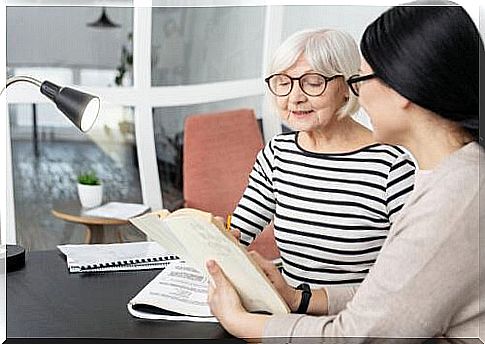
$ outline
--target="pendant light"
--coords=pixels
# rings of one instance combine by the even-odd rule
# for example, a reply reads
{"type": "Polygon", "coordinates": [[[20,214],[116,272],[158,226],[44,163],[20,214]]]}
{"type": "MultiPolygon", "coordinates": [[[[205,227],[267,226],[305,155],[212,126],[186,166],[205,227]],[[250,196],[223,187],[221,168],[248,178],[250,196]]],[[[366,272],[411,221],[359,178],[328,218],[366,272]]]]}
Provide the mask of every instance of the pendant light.
{"type": "Polygon", "coordinates": [[[105,7],[102,7],[102,11],[101,15],[98,20],[94,21],[96,22],[88,23],[87,26],[90,27],[104,29],[120,28],[120,25],[115,23],[108,18],[105,7]]]}

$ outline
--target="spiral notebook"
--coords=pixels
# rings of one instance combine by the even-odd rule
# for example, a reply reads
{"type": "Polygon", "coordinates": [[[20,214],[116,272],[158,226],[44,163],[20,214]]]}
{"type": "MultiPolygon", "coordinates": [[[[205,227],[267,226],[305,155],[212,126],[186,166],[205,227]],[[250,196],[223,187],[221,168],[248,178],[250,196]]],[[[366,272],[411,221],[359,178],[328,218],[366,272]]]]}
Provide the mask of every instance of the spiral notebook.
{"type": "Polygon", "coordinates": [[[133,243],[109,244],[91,244],[87,245],[83,244],[75,245],[57,245],[58,248],[66,257],[69,272],[73,273],[84,272],[97,272],[120,271],[158,269],[164,268],[172,261],[180,259],[177,256],[169,252],[155,242],[135,242],[133,243]]]}

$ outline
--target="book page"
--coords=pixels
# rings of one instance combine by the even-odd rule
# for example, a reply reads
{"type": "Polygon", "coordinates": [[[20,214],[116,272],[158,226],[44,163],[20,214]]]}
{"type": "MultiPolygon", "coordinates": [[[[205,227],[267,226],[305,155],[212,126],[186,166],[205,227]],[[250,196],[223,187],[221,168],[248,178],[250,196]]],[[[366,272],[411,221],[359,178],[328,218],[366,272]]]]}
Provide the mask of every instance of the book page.
{"type": "Polygon", "coordinates": [[[129,302],[128,307],[131,314],[138,317],[153,319],[185,320],[192,321],[205,321],[216,322],[217,320],[211,313],[207,302],[208,286],[209,280],[205,275],[187,264],[179,262],[170,264],[166,269],[159,274],[148,284],[129,302]]]}
{"type": "Polygon", "coordinates": [[[152,213],[128,220],[135,226],[147,235],[150,239],[155,241],[161,245],[161,246],[180,257],[185,257],[188,253],[185,248],[171,232],[165,223],[160,217],[164,218],[168,214],[164,213],[152,213]]]}
{"type": "MultiPolygon", "coordinates": [[[[170,215],[161,221],[157,216],[147,215],[141,218],[151,218],[151,222],[145,221],[145,226],[139,228],[150,237],[188,262],[207,275],[205,264],[210,259],[214,259],[221,267],[238,292],[246,309],[250,311],[264,311],[276,314],[284,314],[289,313],[289,309],[261,270],[249,258],[244,249],[240,247],[229,237],[230,233],[225,233],[211,223],[198,216],[184,215],[180,214],[176,216],[170,215]],[[174,247],[164,246],[166,241],[159,232],[165,230],[171,232],[174,242],[183,247],[174,247]],[[163,223],[163,226],[157,223],[163,223]]],[[[132,221],[136,225],[138,224],[132,221]]]]}

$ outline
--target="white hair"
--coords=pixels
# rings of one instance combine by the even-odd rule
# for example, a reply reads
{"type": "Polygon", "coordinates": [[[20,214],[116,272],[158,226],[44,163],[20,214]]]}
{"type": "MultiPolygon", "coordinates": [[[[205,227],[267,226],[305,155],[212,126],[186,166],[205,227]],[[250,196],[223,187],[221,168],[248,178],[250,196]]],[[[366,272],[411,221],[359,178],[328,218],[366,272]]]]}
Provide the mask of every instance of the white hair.
{"type": "MultiPolygon", "coordinates": [[[[353,38],[347,33],[331,29],[309,29],[295,32],[281,44],[276,51],[270,64],[268,72],[271,74],[280,73],[290,68],[296,62],[300,55],[304,54],[312,69],[326,76],[332,76],[336,74],[342,74],[346,80],[352,75],[357,74],[360,66],[360,56],[357,44],[353,38]]],[[[339,118],[352,115],[359,109],[357,97],[348,89],[348,101],[336,112],[339,118]]]]}

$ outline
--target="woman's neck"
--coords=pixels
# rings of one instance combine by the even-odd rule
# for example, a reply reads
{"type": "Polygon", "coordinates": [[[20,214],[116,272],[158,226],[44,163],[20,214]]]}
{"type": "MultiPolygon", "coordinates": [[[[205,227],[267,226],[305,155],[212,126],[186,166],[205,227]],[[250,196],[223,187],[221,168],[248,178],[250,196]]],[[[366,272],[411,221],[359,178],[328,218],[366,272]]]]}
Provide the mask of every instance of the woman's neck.
{"type": "Polygon", "coordinates": [[[417,161],[421,170],[433,170],[445,159],[468,143],[472,141],[472,137],[466,131],[455,124],[449,121],[439,118],[435,115],[432,117],[427,117],[422,121],[416,121],[414,126],[407,135],[408,139],[401,143],[413,154],[417,161]]]}
{"type": "Polygon", "coordinates": [[[344,152],[357,149],[375,142],[372,135],[372,132],[354,120],[350,117],[346,117],[331,124],[333,125],[328,125],[324,128],[319,128],[309,131],[301,132],[298,138],[298,142],[304,149],[315,152],[344,152]]]}

